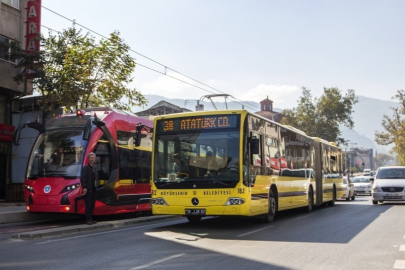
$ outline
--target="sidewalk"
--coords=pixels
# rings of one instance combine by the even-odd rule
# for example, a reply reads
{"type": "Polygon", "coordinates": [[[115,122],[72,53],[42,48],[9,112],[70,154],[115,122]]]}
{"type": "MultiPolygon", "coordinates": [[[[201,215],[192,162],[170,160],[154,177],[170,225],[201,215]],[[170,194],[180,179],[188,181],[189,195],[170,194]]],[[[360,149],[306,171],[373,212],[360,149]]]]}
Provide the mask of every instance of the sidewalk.
{"type": "Polygon", "coordinates": [[[30,213],[26,212],[26,208],[25,203],[12,203],[0,202],[0,224],[6,224],[11,223],[24,222],[55,219],[66,217],[67,216],[63,214],[53,213],[30,213]]]}

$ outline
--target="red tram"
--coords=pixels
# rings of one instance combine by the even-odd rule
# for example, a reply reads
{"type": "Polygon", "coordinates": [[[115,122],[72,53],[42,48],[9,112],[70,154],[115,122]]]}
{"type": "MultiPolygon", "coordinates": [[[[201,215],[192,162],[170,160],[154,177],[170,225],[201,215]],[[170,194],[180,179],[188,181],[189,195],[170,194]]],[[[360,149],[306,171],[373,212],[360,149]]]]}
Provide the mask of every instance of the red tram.
{"type": "Polygon", "coordinates": [[[93,109],[78,110],[75,115],[66,115],[50,120],[45,127],[37,122],[31,122],[21,125],[15,133],[14,143],[18,145],[21,132],[24,128],[34,128],[40,132],[32,149],[27,166],[24,193],[27,212],[54,212],[84,214],[85,209],[80,182],[81,169],[87,162],[87,154],[93,151],[96,155],[96,165],[99,171],[100,185],[98,189],[94,215],[103,215],[146,211],[150,211],[150,197],[151,187],[150,182],[151,172],[152,122],[119,110],[108,108],[91,108],[93,109]]]}

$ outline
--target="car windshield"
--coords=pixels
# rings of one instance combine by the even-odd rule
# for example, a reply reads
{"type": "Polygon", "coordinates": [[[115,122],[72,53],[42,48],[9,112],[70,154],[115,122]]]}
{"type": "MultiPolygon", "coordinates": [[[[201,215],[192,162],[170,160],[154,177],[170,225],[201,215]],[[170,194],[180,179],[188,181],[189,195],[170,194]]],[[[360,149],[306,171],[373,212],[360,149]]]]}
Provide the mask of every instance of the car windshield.
{"type": "Polygon", "coordinates": [[[377,179],[405,179],[405,168],[387,168],[383,169],[380,169],[377,174],[377,179]]]}
{"type": "Polygon", "coordinates": [[[343,184],[347,184],[347,178],[343,178],[343,184]]]}
{"type": "Polygon", "coordinates": [[[158,188],[178,189],[185,188],[191,188],[196,185],[206,188],[234,187],[239,180],[239,148],[240,134],[239,129],[231,129],[226,131],[210,130],[197,131],[188,133],[185,132],[173,134],[156,134],[154,157],[154,182],[158,188]]]}
{"type": "Polygon", "coordinates": [[[39,177],[53,177],[58,176],[71,179],[80,177],[80,172],[82,159],[82,155],[87,145],[87,141],[82,140],[83,127],[76,127],[67,129],[63,128],[57,129],[51,129],[44,133],[40,134],[34,146],[29,160],[27,174],[27,178],[32,179],[36,179],[39,177]]]}
{"type": "Polygon", "coordinates": [[[352,183],[370,183],[370,179],[368,178],[353,178],[352,183]]]}

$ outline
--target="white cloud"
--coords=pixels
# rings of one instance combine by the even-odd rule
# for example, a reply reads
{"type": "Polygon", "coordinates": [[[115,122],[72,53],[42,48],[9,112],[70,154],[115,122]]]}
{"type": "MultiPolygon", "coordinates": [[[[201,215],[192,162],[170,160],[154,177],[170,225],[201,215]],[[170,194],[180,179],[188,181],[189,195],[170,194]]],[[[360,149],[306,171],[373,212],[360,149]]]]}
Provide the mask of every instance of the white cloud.
{"type": "Polygon", "coordinates": [[[296,106],[298,98],[301,94],[301,88],[297,86],[283,85],[269,85],[261,84],[239,95],[238,94],[238,98],[245,101],[254,101],[259,102],[267,97],[274,102],[273,104],[275,108],[291,108],[296,106]]]}
{"type": "Polygon", "coordinates": [[[144,94],[160,95],[171,98],[189,98],[188,93],[194,93],[196,88],[191,85],[196,85],[193,81],[184,76],[173,72],[167,73],[167,74],[180,80],[177,80],[167,76],[161,76],[156,80],[152,82],[143,84],[139,90],[144,94]]]}

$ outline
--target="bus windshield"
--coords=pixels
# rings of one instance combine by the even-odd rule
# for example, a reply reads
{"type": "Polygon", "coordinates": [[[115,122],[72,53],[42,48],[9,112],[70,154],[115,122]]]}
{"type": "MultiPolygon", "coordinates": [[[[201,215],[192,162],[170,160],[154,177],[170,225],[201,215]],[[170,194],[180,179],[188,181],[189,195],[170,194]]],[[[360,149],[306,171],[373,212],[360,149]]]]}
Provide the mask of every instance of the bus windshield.
{"type": "Polygon", "coordinates": [[[39,177],[53,177],[58,176],[70,179],[80,178],[80,174],[82,159],[87,142],[82,139],[83,127],[77,127],[73,128],[68,128],[50,129],[44,133],[40,134],[34,146],[29,160],[27,174],[27,179],[36,179],[39,177]]]}
{"type": "Polygon", "coordinates": [[[204,188],[234,188],[239,181],[239,152],[240,132],[239,127],[225,130],[203,130],[184,132],[179,132],[157,133],[155,138],[154,165],[154,182],[157,187],[163,189],[204,188]]]}

